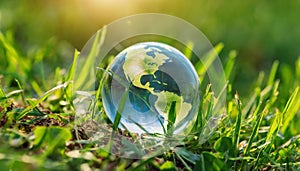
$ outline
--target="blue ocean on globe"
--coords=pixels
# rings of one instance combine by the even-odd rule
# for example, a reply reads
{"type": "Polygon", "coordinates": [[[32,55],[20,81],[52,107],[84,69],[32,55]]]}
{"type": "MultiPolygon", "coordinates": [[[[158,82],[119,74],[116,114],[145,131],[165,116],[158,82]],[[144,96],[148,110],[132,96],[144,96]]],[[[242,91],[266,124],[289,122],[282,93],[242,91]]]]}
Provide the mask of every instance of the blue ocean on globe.
{"type": "Polygon", "coordinates": [[[121,118],[119,128],[128,130],[134,133],[157,133],[162,134],[166,133],[167,125],[171,122],[168,117],[172,104],[176,104],[175,107],[176,119],[172,121],[174,126],[174,134],[178,134],[184,131],[193,121],[197,113],[199,101],[199,79],[193,66],[189,60],[178,50],[173,47],[163,43],[155,42],[143,42],[131,46],[120,52],[109,65],[107,69],[108,74],[102,79],[103,85],[101,91],[103,104],[105,112],[110,120],[114,123],[117,112],[121,113],[121,118]]]}

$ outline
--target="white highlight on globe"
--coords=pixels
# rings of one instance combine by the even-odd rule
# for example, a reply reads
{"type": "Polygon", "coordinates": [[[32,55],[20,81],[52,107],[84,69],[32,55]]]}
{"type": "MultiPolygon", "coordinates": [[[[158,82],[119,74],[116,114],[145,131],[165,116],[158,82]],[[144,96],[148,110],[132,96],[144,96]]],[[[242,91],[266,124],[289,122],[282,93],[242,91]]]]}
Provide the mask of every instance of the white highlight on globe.
{"type": "Polygon", "coordinates": [[[110,74],[106,75],[102,80],[103,86],[101,90],[103,106],[108,117],[113,123],[116,122],[116,116],[118,112],[122,116],[118,126],[122,129],[126,129],[133,133],[154,133],[165,134],[171,132],[174,134],[183,134],[187,132],[192,128],[192,124],[198,112],[199,96],[199,78],[191,62],[178,50],[166,44],[157,42],[143,42],[131,46],[119,53],[106,69],[110,74]]]}

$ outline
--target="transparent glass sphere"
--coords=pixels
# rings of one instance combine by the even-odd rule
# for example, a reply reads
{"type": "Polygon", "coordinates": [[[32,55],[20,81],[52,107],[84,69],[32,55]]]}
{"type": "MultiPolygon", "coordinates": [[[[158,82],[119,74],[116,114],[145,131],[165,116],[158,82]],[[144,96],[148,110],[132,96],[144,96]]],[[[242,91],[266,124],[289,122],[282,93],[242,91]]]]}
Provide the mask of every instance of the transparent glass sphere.
{"type": "Polygon", "coordinates": [[[154,133],[165,134],[172,128],[172,134],[179,134],[190,128],[198,112],[199,96],[199,80],[196,72],[190,61],[178,50],[166,44],[155,42],[145,42],[133,45],[120,52],[110,64],[107,68],[107,75],[103,77],[101,90],[103,106],[108,117],[113,123],[118,120],[115,116],[120,116],[119,128],[128,130],[133,133],[154,133]]]}

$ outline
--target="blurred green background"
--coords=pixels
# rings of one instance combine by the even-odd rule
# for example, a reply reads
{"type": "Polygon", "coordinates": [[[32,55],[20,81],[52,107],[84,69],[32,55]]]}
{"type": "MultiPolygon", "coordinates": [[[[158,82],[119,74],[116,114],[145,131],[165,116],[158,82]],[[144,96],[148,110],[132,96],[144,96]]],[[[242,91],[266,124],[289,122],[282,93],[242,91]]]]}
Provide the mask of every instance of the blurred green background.
{"type": "Polygon", "coordinates": [[[223,42],[225,47],[221,55],[223,62],[231,49],[238,50],[238,58],[236,66],[236,89],[247,89],[248,84],[255,80],[260,70],[268,71],[275,59],[279,59],[282,67],[286,64],[293,65],[300,54],[300,24],[299,20],[300,14],[300,0],[293,0],[281,1],[277,0],[271,1],[262,0],[258,1],[244,1],[234,0],[230,1],[212,0],[183,1],[177,0],[173,1],[161,0],[63,0],[56,1],[51,0],[0,0],[0,29],[2,33],[10,32],[13,37],[15,45],[24,56],[29,56],[30,52],[50,44],[52,49],[55,49],[55,53],[49,53],[48,59],[46,56],[46,68],[55,68],[56,65],[68,66],[72,61],[74,48],[81,49],[90,37],[102,26],[122,17],[139,13],[150,12],[155,12],[173,15],[184,19],[197,27],[206,35],[213,45],[223,42]]]}

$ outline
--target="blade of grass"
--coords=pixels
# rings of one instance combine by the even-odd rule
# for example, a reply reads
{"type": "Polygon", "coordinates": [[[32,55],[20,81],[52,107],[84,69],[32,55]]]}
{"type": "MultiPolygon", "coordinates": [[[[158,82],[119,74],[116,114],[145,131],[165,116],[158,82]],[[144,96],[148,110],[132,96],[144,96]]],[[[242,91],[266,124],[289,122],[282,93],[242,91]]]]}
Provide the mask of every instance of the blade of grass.
{"type": "Polygon", "coordinates": [[[25,116],[26,114],[34,108],[40,103],[43,101],[50,95],[56,91],[62,88],[64,88],[71,82],[67,82],[63,84],[61,84],[53,88],[46,92],[37,100],[32,104],[22,111],[16,118],[16,120],[18,120],[25,116]]]}
{"type": "MultiPolygon", "coordinates": [[[[274,144],[269,140],[273,137],[270,135],[274,135],[274,132],[277,130],[278,133],[279,129],[275,129],[277,128],[274,126],[278,126],[279,125],[275,125],[276,120],[273,120],[274,124],[273,128],[270,128],[269,132],[268,130],[267,138],[268,136],[270,137],[266,139],[264,144],[258,147],[259,151],[259,153],[256,158],[256,161],[254,165],[255,170],[257,170],[258,165],[259,161],[264,157],[261,157],[264,151],[269,151],[271,146],[274,144]],[[273,131],[270,131],[271,130],[273,131]]],[[[270,99],[263,110],[262,114],[264,115],[262,116],[266,116],[269,112],[272,106],[275,102],[277,99],[278,92],[277,91],[279,83],[279,81],[276,81],[273,86],[274,87],[271,95],[270,99]]],[[[282,117],[282,115],[278,113],[276,113],[277,121],[278,122],[280,118],[278,117],[282,117]]],[[[276,139],[274,138],[271,140],[273,141],[276,139]]],[[[278,110],[275,112],[279,112],[278,110]]],[[[277,133],[276,134],[275,136],[277,136],[277,133]]],[[[269,86],[271,86],[270,84],[269,86]]]]}
{"type": "Polygon", "coordinates": [[[117,111],[116,110],[116,114],[113,124],[113,130],[115,130],[116,131],[119,125],[121,119],[122,113],[124,109],[126,101],[128,96],[129,91],[127,88],[124,93],[123,91],[123,93],[120,100],[117,111]]]}
{"type": "Polygon", "coordinates": [[[70,81],[74,79],[75,72],[78,58],[80,53],[77,49],[75,49],[73,58],[73,62],[66,78],[66,81],[70,81]]]}
{"type": "Polygon", "coordinates": [[[207,111],[205,117],[205,119],[207,122],[212,115],[214,104],[214,98],[213,93],[210,93],[209,100],[208,101],[209,103],[208,104],[207,111]]]}
{"type": "Polygon", "coordinates": [[[7,99],[6,98],[6,96],[4,92],[0,86],[0,100],[3,98],[7,99]]]}
{"type": "Polygon", "coordinates": [[[6,54],[7,61],[9,61],[8,71],[17,72],[23,77],[27,76],[26,75],[26,71],[30,70],[31,64],[27,58],[21,58],[17,51],[8,39],[0,32],[0,42],[3,46],[5,50],[6,54]]]}
{"type": "Polygon", "coordinates": [[[268,80],[267,85],[272,85],[275,79],[277,71],[279,64],[279,63],[277,60],[275,61],[274,62],[271,69],[268,80]]]}
{"type": "Polygon", "coordinates": [[[67,86],[65,90],[65,95],[66,93],[67,98],[72,105],[73,107],[73,84],[75,83],[71,81],[75,80],[74,79],[75,72],[77,64],[77,61],[80,53],[76,48],[74,54],[73,58],[73,62],[66,78],[66,82],[71,82],[68,86],[67,86]]]}
{"type": "MultiPolygon", "coordinates": [[[[205,160],[203,154],[200,155],[200,160],[199,163],[201,167],[201,171],[205,171],[206,169],[205,169],[205,160]],[[200,163],[201,163],[201,164],[200,163]]],[[[197,165],[196,165],[197,166],[197,165]]],[[[200,167],[199,168],[200,168],[200,167]]]]}
{"type": "Polygon", "coordinates": [[[20,94],[24,91],[22,90],[16,90],[12,91],[8,93],[7,93],[6,97],[7,95],[7,98],[9,98],[17,94],[20,94]]]}
{"type": "Polygon", "coordinates": [[[271,141],[271,144],[274,144],[272,143],[277,135],[282,124],[283,115],[282,114],[279,110],[276,110],[275,115],[275,117],[271,125],[266,138],[266,142],[271,141]]]}
{"type": "Polygon", "coordinates": [[[298,83],[299,85],[300,81],[300,57],[299,57],[295,64],[296,72],[295,70],[296,74],[296,83],[298,83]]]}
{"type": "Polygon", "coordinates": [[[250,114],[250,112],[253,110],[250,110],[254,107],[257,107],[261,100],[261,91],[260,87],[256,87],[258,88],[255,88],[255,92],[250,99],[247,104],[243,109],[243,113],[245,113],[245,118],[248,118],[250,114]]]}
{"type": "Polygon", "coordinates": [[[230,50],[229,57],[229,58],[226,64],[225,68],[225,72],[226,80],[229,80],[234,66],[237,54],[238,53],[234,50],[232,50],[231,52],[230,50]]]}
{"type": "Polygon", "coordinates": [[[218,56],[218,55],[222,50],[224,46],[223,43],[219,43],[214,47],[215,48],[211,50],[206,54],[205,54],[201,61],[198,62],[195,66],[195,68],[199,76],[201,82],[203,79],[203,77],[206,72],[206,70],[210,67],[213,62],[218,56]]]}
{"type": "Polygon", "coordinates": [[[278,97],[278,91],[279,81],[277,81],[273,84],[275,85],[270,85],[265,88],[260,94],[261,98],[260,97],[261,101],[264,101],[266,97],[267,99],[267,93],[268,95],[270,91],[271,93],[271,95],[265,106],[263,110],[263,115],[266,116],[269,112],[269,111],[273,105],[276,101],[278,97]]]}
{"type": "Polygon", "coordinates": [[[176,118],[176,101],[172,101],[170,109],[168,113],[168,119],[167,130],[168,134],[172,135],[174,130],[174,125],[176,118]]]}
{"type": "Polygon", "coordinates": [[[281,129],[283,133],[285,133],[289,126],[291,121],[292,121],[298,111],[300,107],[300,100],[299,95],[300,97],[299,88],[300,87],[297,87],[292,94],[289,99],[285,106],[285,107],[282,113],[284,118],[284,122],[281,129]]]}
{"type": "Polygon", "coordinates": [[[34,81],[31,81],[31,85],[33,89],[35,92],[35,94],[36,92],[38,96],[42,96],[43,92],[43,89],[42,91],[39,85],[36,81],[32,80],[34,81]]]}
{"type": "Polygon", "coordinates": [[[175,153],[176,155],[184,166],[186,167],[184,168],[190,171],[192,171],[192,170],[189,166],[180,155],[181,154],[175,153]]]}
{"type": "Polygon", "coordinates": [[[137,122],[133,120],[130,120],[135,124],[143,131],[147,134],[150,134],[147,129],[142,126],[142,125],[137,122]]]}
{"type": "MultiPolygon", "coordinates": [[[[272,123],[267,135],[266,140],[266,142],[270,141],[274,136],[276,137],[279,130],[278,128],[281,126],[282,122],[282,117],[283,115],[278,111],[280,110],[276,110],[276,113],[275,118],[272,123]]],[[[269,109],[273,103],[277,100],[278,92],[279,81],[276,81],[273,86],[273,89],[270,100],[267,105],[268,108],[266,108],[265,112],[269,111],[269,109]]]]}
{"type": "MultiPolygon", "coordinates": [[[[43,89],[47,89],[46,85],[47,87],[48,84],[49,87],[49,84],[46,83],[45,73],[44,70],[45,70],[44,67],[44,61],[43,63],[42,59],[39,60],[42,60],[38,62],[37,65],[39,66],[38,73],[39,73],[38,76],[39,77],[41,82],[39,86],[45,88],[43,89]]],[[[43,56],[45,55],[41,55],[39,56],[43,56]]],[[[40,55],[35,55],[38,56],[40,55]]]]}
{"type": "Polygon", "coordinates": [[[199,103],[197,118],[196,120],[195,127],[194,126],[193,131],[200,131],[198,130],[202,129],[203,125],[203,110],[202,112],[203,106],[203,97],[202,95],[199,103]]]}
{"type": "MultiPolygon", "coordinates": [[[[27,105],[25,98],[25,96],[24,91],[22,91],[21,96],[23,105],[27,105]]],[[[22,88],[22,87],[19,81],[20,80],[15,79],[16,83],[17,83],[20,90],[25,90],[22,88]]]]}
{"type": "Polygon", "coordinates": [[[260,71],[256,82],[255,81],[255,86],[258,87],[260,87],[261,89],[263,81],[265,76],[265,72],[264,71],[260,71]]]}
{"type": "Polygon", "coordinates": [[[246,148],[244,154],[244,156],[247,156],[249,154],[251,147],[252,144],[255,137],[257,136],[259,128],[260,127],[263,116],[262,112],[259,117],[258,114],[258,113],[260,109],[262,103],[259,103],[259,104],[256,109],[253,115],[256,116],[257,116],[257,120],[251,135],[246,148]]]}
{"type": "MultiPolygon", "coordinates": [[[[98,54],[103,43],[105,39],[106,31],[106,27],[102,27],[104,28],[100,31],[100,30],[97,32],[93,43],[90,52],[85,60],[86,61],[82,61],[83,65],[77,73],[79,73],[79,75],[77,75],[76,81],[74,84],[76,90],[83,86],[83,84],[85,84],[84,87],[87,88],[85,87],[89,88],[92,83],[91,80],[86,81],[88,74],[94,74],[92,75],[90,75],[94,78],[95,73],[94,75],[95,64],[95,58],[98,54]],[[90,81],[91,83],[89,83],[90,81]]],[[[85,59],[80,59],[83,60],[85,59]]],[[[79,62],[78,64],[80,64],[79,62]]]]}
{"type": "Polygon", "coordinates": [[[235,129],[234,135],[233,138],[233,145],[235,145],[235,148],[238,152],[239,139],[240,135],[241,123],[242,117],[241,102],[237,93],[236,93],[235,97],[238,109],[238,115],[236,120],[235,129]]]}
{"type": "MultiPolygon", "coordinates": [[[[203,115],[203,120],[202,122],[203,126],[201,131],[199,131],[198,137],[202,137],[197,140],[199,140],[199,144],[201,144],[211,135],[213,131],[212,130],[214,129],[210,123],[211,119],[213,119],[212,115],[214,104],[214,94],[215,93],[211,92],[211,84],[209,84],[208,86],[207,84],[206,90],[203,96],[202,102],[204,107],[206,111],[206,114],[205,111],[202,111],[203,115]]],[[[203,110],[203,107],[202,109],[199,110],[203,110]]]]}
{"type": "Polygon", "coordinates": [[[226,97],[224,99],[224,96],[226,96],[227,90],[228,85],[228,81],[227,80],[220,92],[218,96],[217,97],[212,100],[214,100],[213,103],[213,108],[212,115],[215,116],[217,115],[221,112],[226,112],[221,110],[223,110],[223,108],[226,108],[225,104],[227,103],[223,101],[225,100],[226,102],[226,97]]]}
{"type": "Polygon", "coordinates": [[[196,154],[195,155],[192,151],[188,151],[186,148],[180,147],[176,147],[178,148],[175,148],[174,152],[180,155],[185,159],[191,163],[195,165],[196,163],[200,158],[200,156],[196,154]]]}

